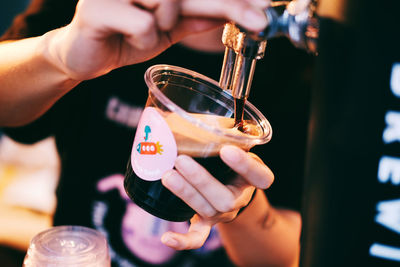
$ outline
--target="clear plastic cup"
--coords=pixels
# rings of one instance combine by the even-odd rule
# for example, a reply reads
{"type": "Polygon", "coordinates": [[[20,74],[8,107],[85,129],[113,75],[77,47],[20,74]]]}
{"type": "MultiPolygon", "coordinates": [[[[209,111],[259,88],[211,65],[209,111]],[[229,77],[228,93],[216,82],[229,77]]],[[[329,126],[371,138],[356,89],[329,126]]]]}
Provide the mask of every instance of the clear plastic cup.
{"type": "Polygon", "coordinates": [[[32,239],[23,263],[23,267],[51,267],[55,266],[60,267],[69,266],[80,267],[110,267],[111,263],[106,239],[100,232],[86,227],[78,226],[57,226],[39,233],[32,239]]]}
{"type": "Polygon", "coordinates": [[[128,164],[124,182],[125,189],[128,195],[136,204],[155,216],[172,221],[187,221],[195,214],[194,210],[162,185],[161,178],[164,173],[174,167],[176,157],[183,154],[190,156],[203,166],[216,178],[224,184],[229,184],[236,175],[219,157],[219,151],[223,145],[230,144],[235,145],[247,151],[256,145],[266,144],[271,138],[272,130],[268,121],[260,111],[248,101],[245,103],[243,118],[246,131],[243,132],[234,127],[234,99],[230,93],[220,88],[217,82],[203,75],[187,69],[169,65],[154,65],[145,72],[145,80],[149,90],[148,99],[137,128],[130,159],[128,164]]]}

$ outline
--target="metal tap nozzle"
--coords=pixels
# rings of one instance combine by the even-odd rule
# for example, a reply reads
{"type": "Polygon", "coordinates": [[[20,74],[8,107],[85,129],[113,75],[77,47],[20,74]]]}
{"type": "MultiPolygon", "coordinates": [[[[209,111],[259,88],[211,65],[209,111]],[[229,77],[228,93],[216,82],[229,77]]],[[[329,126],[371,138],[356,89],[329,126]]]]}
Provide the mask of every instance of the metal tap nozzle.
{"type": "Polygon", "coordinates": [[[232,95],[236,98],[247,99],[249,93],[256,62],[259,59],[263,57],[266,45],[266,40],[259,37],[255,34],[243,31],[239,27],[232,23],[227,23],[224,28],[222,37],[222,41],[225,46],[225,54],[220,79],[220,88],[232,90],[232,95]]]}
{"type": "Polygon", "coordinates": [[[295,0],[293,1],[286,1],[272,2],[271,6],[264,11],[266,15],[269,23],[265,30],[257,34],[245,31],[233,23],[227,23],[225,25],[222,37],[222,41],[225,47],[225,52],[221,74],[219,83],[221,88],[227,90],[232,90],[232,94],[234,98],[245,99],[249,96],[250,89],[254,73],[256,61],[264,56],[267,40],[279,36],[285,36],[289,38],[295,46],[302,48],[314,53],[317,53],[317,40],[319,33],[319,24],[316,15],[316,0],[295,0]]]}

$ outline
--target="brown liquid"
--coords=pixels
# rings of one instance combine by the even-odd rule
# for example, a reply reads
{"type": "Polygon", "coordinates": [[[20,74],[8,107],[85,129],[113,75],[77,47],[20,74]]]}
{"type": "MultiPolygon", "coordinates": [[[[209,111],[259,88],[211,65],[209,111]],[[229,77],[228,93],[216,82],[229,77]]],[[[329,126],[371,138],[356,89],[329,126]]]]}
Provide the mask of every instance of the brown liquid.
{"type": "Polygon", "coordinates": [[[244,116],[245,101],[247,100],[243,99],[235,98],[234,101],[234,118],[235,120],[234,127],[236,127],[239,131],[244,132],[245,132],[244,127],[243,114],[244,116]]]}
{"type": "MultiPolygon", "coordinates": [[[[178,149],[178,154],[185,154],[194,157],[207,157],[217,155],[222,146],[227,143],[236,145],[245,150],[249,150],[253,145],[249,142],[243,142],[237,139],[237,142],[230,137],[217,134],[196,126],[174,113],[166,114],[165,119],[174,135],[178,149]]],[[[263,132],[262,128],[256,122],[244,120],[243,125],[243,131],[238,130],[234,125],[234,119],[232,118],[206,114],[197,114],[192,113],[191,116],[209,125],[219,129],[230,136],[235,135],[244,137],[255,136],[261,136],[263,132]]]]}

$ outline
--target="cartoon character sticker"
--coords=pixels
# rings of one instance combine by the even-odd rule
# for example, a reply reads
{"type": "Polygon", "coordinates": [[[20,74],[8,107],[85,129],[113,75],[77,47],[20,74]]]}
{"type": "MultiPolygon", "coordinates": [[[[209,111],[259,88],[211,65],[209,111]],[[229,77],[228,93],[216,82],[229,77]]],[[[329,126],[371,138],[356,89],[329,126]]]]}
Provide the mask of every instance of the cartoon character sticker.
{"type": "Polygon", "coordinates": [[[148,181],[155,181],[161,179],[164,172],[173,168],[177,154],[177,146],[173,135],[168,125],[164,119],[154,107],[148,107],[144,109],[141,119],[139,122],[132,150],[131,159],[132,168],[136,175],[141,178],[148,181]]]}
{"type": "Polygon", "coordinates": [[[137,150],[139,154],[152,155],[158,154],[162,155],[163,150],[161,147],[163,146],[159,143],[161,142],[153,143],[155,142],[146,142],[149,140],[149,136],[151,132],[151,127],[148,125],[146,125],[144,130],[145,132],[145,138],[144,136],[145,142],[141,142],[137,145],[136,150],[137,150]]]}

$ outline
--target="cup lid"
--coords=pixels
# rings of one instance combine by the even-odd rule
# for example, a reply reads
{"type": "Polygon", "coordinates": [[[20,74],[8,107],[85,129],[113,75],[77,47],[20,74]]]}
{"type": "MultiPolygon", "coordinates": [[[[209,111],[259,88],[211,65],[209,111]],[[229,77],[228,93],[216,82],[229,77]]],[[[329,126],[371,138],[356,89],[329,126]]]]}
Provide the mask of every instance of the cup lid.
{"type": "Polygon", "coordinates": [[[36,235],[31,242],[24,262],[24,266],[71,266],[84,267],[95,266],[100,267],[110,266],[110,262],[106,238],[98,231],[82,226],[57,226],[44,231],[36,235]]]}

